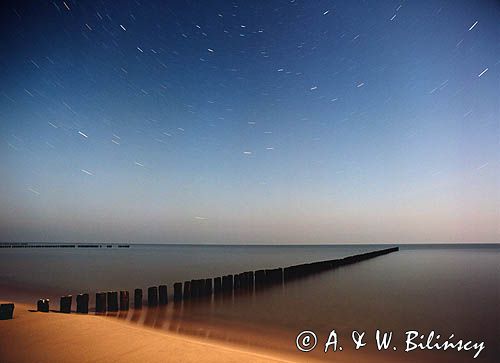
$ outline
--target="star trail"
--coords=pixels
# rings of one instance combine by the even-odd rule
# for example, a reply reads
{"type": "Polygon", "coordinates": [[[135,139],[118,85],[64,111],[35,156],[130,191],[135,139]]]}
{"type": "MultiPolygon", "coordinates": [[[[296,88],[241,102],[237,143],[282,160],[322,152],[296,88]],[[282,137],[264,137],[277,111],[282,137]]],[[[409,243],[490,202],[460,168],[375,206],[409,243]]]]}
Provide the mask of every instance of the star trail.
{"type": "Polygon", "coordinates": [[[1,5],[0,86],[0,241],[226,243],[490,242],[500,238],[500,86],[500,5],[495,1],[66,1],[5,2],[1,5]]]}

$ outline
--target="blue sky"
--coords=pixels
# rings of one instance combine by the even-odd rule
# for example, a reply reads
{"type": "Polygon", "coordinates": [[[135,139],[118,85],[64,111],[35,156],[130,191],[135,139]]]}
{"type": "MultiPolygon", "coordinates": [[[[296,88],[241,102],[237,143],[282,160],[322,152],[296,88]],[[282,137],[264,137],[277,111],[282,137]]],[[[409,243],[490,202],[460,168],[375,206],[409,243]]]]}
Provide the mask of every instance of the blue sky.
{"type": "Polygon", "coordinates": [[[499,119],[500,7],[496,1],[295,1],[243,2],[239,1],[183,2],[78,2],[74,1],[2,5],[0,72],[0,241],[49,241],[203,243],[300,243],[491,242],[500,240],[500,123],[499,119]]]}

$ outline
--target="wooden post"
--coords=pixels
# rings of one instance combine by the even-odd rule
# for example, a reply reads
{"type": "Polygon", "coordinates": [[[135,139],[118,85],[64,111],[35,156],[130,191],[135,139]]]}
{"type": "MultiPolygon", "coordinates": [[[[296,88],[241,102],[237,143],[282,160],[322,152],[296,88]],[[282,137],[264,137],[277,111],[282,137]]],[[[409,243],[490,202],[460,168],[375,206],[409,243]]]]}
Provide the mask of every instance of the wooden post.
{"type": "Polygon", "coordinates": [[[134,290],[134,309],[140,309],[142,308],[143,300],[143,294],[142,289],[141,289],[138,288],[134,290]]]}
{"type": "Polygon", "coordinates": [[[178,302],[182,300],[182,283],[176,282],[178,283],[174,283],[174,302],[178,302]]]}
{"type": "Polygon", "coordinates": [[[269,284],[281,284],[283,279],[282,274],[283,276],[282,269],[283,268],[277,268],[273,269],[265,270],[265,275],[266,283],[269,284]]]}
{"type": "Polygon", "coordinates": [[[286,267],[285,269],[284,267],[284,281],[286,282],[290,280],[291,279],[291,275],[290,271],[291,269],[290,267],[286,267]]]}
{"type": "Polygon", "coordinates": [[[246,290],[248,287],[248,272],[244,272],[240,274],[240,288],[246,290]]]}
{"type": "Polygon", "coordinates": [[[191,289],[190,296],[192,298],[196,298],[198,295],[198,285],[197,280],[194,280],[194,279],[190,281],[190,285],[191,289]]]}
{"type": "Polygon", "coordinates": [[[199,288],[199,292],[198,296],[201,297],[205,296],[206,291],[205,286],[206,279],[200,279],[198,280],[199,288]]]}
{"type": "Polygon", "coordinates": [[[249,289],[252,290],[254,289],[254,273],[253,271],[249,271],[249,289]]]}
{"type": "Polygon", "coordinates": [[[158,304],[158,289],[155,285],[155,287],[149,287],[148,290],[148,306],[152,306],[151,307],[159,305],[158,304]]]}
{"type": "Polygon", "coordinates": [[[226,292],[228,289],[228,277],[226,276],[222,276],[222,292],[226,292]]]}
{"type": "Polygon", "coordinates": [[[263,270],[257,270],[259,271],[255,271],[255,287],[258,288],[264,286],[265,282],[265,271],[263,270]]]}
{"type": "Polygon", "coordinates": [[[222,291],[225,292],[232,292],[233,290],[233,275],[227,275],[222,277],[222,291]]]}
{"type": "Polygon", "coordinates": [[[42,312],[49,312],[49,299],[39,299],[37,303],[37,311],[42,312]]]}
{"type": "Polygon", "coordinates": [[[195,297],[198,298],[202,297],[204,292],[204,279],[198,279],[194,281],[194,286],[193,283],[192,284],[192,289],[195,285],[196,288],[195,293],[195,297]]]}
{"type": "Polygon", "coordinates": [[[96,307],[95,309],[96,313],[105,313],[107,309],[106,293],[102,292],[98,293],[96,293],[96,307]]]}
{"type": "Polygon", "coordinates": [[[0,320],[8,320],[13,319],[13,314],[15,306],[13,303],[2,303],[4,304],[0,304],[0,320]]]}
{"type": "Polygon", "coordinates": [[[185,281],[184,284],[183,298],[185,299],[189,299],[191,296],[191,282],[189,281],[185,281]]]}
{"type": "Polygon", "coordinates": [[[60,312],[63,313],[71,313],[72,297],[72,295],[68,295],[60,298],[60,312]]]}
{"type": "Polygon", "coordinates": [[[221,277],[216,277],[214,280],[214,294],[220,294],[222,290],[222,286],[221,277]]]}
{"type": "Polygon", "coordinates": [[[275,270],[273,269],[266,269],[265,272],[265,284],[269,285],[273,283],[275,278],[275,270]]]}
{"type": "Polygon", "coordinates": [[[123,311],[128,311],[129,309],[129,291],[122,291],[124,290],[120,291],[120,310],[123,311]]]}
{"type": "Polygon", "coordinates": [[[168,293],[167,286],[165,285],[160,285],[158,289],[159,295],[159,305],[167,305],[168,303],[168,293]]]}
{"type": "Polygon", "coordinates": [[[204,284],[204,280],[202,279],[194,279],[196,280],[191,280],[191,297],[194,298],[200,298],[203,294],[204,284]]]}
{"type": "Polygon", "coordinates": [[[279,284],[283,284],[283,268],[279,267],[281,268],[276,269],[276,282],[279,284]]]}
{"type": "Polygon", "coordinates": [[[204,284],[205,290],[205,295],[208,296],[212,295],[212,278],[208,278],[206,279],[205,280],[205,286],[204,284]]]}
{"type": "Polygon", "coordinates": [[[111,312],[116,312],[119,310],[118,307],[118,292],[114,291],[109,291],[111,292],[107,292],[107,297],[108,311],[111,312]]]}
{"type": "Polygon", "coordinates": [[[77,309],[76,311],[77,313],[88,314],[88,310],[89,296],[86,292],[85,294],[81,294],[77,295],[76,300],[77,305],[77,309]]]}

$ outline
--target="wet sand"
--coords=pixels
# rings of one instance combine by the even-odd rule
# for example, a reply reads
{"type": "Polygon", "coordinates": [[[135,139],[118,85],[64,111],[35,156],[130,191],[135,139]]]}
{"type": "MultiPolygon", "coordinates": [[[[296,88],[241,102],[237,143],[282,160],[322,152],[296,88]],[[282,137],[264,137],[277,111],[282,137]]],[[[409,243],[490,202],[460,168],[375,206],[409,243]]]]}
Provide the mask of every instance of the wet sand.
{"type": "Polygon", "coordinates": [[[53,313],[41,313],[29,311],[33,307],[23,304],[16,303],[13,320],[0,321],[0,355],[2,362],[67,362],[71,361],[96,362],[217,362],[286,362],[290,360],[257,351],[247,351],[234,346],[206,342],[140,326],[133,325],[103,316],[53,313]]]}

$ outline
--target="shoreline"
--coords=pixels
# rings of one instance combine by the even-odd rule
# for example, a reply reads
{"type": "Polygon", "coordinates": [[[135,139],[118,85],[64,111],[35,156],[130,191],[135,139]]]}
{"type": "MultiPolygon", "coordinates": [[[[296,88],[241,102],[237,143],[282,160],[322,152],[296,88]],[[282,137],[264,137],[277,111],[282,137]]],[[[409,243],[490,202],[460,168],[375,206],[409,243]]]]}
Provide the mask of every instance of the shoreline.
{"type": "Polygon", "coordinates": [[[199,362],[201,356],[204,362],[295,362],[299,361],[295,357],[291,360],[256,348],[246,349],[227,343],[203,340],[135,325],[92,314],[86,315],[77,314],[47,313],[34,312],[33,307],[26,304],[15,302],[14,320],[0,321],[2,336],[0,340],[0,354],[3,362],[55,362],[78,361],[107,362],[111,361],[124,362],[199,362]]]}

